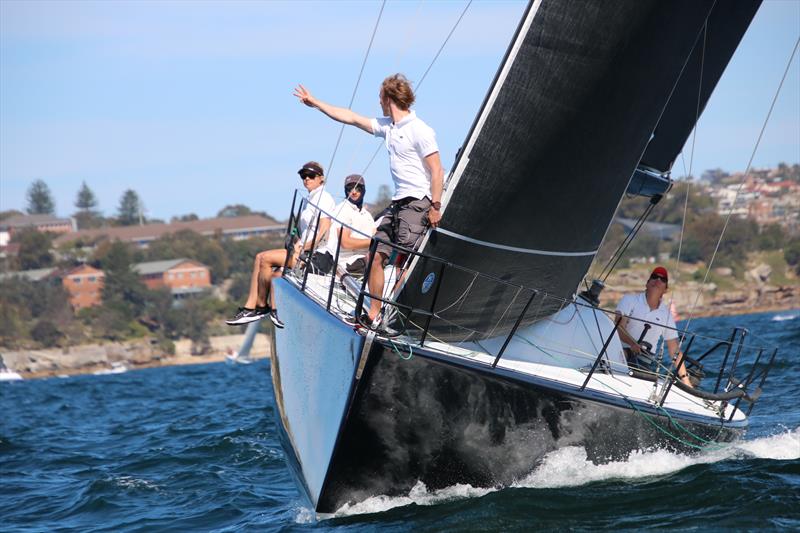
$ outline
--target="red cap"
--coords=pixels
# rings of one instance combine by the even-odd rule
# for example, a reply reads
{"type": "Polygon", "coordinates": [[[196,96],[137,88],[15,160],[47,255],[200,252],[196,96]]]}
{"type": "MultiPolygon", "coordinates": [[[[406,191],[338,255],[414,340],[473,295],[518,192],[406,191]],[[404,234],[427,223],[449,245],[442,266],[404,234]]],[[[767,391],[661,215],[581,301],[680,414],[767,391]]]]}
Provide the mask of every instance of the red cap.
{"type": "Polygon", "coordinates": [[[656,267],[652,270],[651,275],[659,275],[668,280],[668,274],[667,269],[661,266],[656,267]]]}

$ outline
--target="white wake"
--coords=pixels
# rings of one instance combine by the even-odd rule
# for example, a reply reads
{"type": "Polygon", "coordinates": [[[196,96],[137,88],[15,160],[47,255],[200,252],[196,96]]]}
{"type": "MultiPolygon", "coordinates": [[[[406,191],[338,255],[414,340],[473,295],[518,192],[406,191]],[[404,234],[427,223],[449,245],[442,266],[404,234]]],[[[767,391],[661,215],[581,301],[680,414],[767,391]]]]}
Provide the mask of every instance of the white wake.
{"type": "MultiPolygon", "coordinates": [[[[512,487],[537,488],[551,488],[579,486],[598,481],[646,479],[652,477],[668,475],[693,465],[754,458],[781,460],[800,460],[800,427],[793,430],[770,436],[718,446],[695,455],[684,455],[662,450],[635,452],[626,460],[597,465],[591,462],[582,447],[565,447],[547,454],[540,465],[526,477],[514,483],[512,487]]],[[[318,515],[319,519],[383,512],[393,508],[414,504],[428,506],[455,500],[479,497],[501,489],[497,488],[476,488],[469,485],[457,485],[430,492],[422,482],[418,482],[405,496],[392,496],[378,495],[358,503],[345,505],[331,515],[318,515]]],[[[308,514],[303,513],[297,517],[303,524],[308,518],[308,514]]]]}

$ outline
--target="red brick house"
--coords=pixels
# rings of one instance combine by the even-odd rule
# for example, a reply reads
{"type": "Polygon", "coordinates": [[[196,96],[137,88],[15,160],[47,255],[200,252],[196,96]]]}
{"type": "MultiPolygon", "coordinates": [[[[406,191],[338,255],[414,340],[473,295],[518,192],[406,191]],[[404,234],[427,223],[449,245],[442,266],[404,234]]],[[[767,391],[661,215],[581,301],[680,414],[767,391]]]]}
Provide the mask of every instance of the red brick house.
{"type": "Polygon", "coordinates": [[[196,261],[184,258],[177,259],[139,263],[133,266],[133,270],[139,274],[141,279],[149,289],[168,287],[175,296],[199,292],[211,288],[211,282],[210,269],[201,263],[196,261]]]}
{"type": "Polygon", "coordinates": [[[64,287],[68,292],[70,296],[70,302],[74,309],[77,310],[82,308],[95,306],[101,304],[101,293],[104,283],[105,274],[100,270],[85,264],[76,267],[66,272],[62,276],[62,283],[64,287]]]}

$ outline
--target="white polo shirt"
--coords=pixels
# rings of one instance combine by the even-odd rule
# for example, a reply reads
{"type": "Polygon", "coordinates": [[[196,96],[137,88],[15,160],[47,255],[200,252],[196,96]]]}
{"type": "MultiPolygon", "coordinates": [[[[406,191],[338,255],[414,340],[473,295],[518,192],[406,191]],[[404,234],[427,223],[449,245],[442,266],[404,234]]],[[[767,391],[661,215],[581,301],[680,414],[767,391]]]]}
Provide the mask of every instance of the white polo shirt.
{"type": "Polygon", "coordinates": [[[646,293],[624,295],[617,307],[617,311],[629,318],[626,329],[632,338],[637,342],[641,335],[646,323],[650,323],[650,328],[643,340],[651,344],[654,351],[661,336],[665,341],[678,338],[678,333],[674,330],[676,326],[669,308],[663,299],[655,310],[651,310],[646,298],[646,293]]]}
{"type": "MultiPolygon", "coordinates": [[[[356,233],[351,231],[351,238],[361,238],[365,239],[370,237],[374,234],[376,227],[375,222],[371,214],[364,208],[360,209],[355,205],[346,199],[338,205],[334,211],[336,220],[332,221],[331,229],[329,235],[322,252],[328,251],[334,258],[338,241],[338,232],[344,224],[353,228],[362,234],[356,233]]],[[[346,249],[342,247],[339,254],[339,260],[350,258],[355,255],[362,255],[366,253],[366,249],[352,250],[346,249]]]]}
{"type": "Polygon", "coordinates": [[[390,170],[395,186],[394,200],[410,197],[418,199],[431,195],[431,173],[424,163],[424,158],[439,151],[434,130],[416,116],[415,112],[411,111],[408,115],[395,124],[390,117],[373,118],[371,122],[374,136],[384,138],[390,161],[390,170]]]}
{"type": "Polygon", "coordinates": [[[313,239],[313,233],[315,228],[318,211],[315,206],[319,206],[323,211],[321,218],[330,218],[330,214],[334,213],[336,206],[334,199],[327,191],[324,191],[321,185],[309,193],[306,204],[300,215],[298,223],[298,227],[300,235],[300,243],[304,243],[313,239]]]}

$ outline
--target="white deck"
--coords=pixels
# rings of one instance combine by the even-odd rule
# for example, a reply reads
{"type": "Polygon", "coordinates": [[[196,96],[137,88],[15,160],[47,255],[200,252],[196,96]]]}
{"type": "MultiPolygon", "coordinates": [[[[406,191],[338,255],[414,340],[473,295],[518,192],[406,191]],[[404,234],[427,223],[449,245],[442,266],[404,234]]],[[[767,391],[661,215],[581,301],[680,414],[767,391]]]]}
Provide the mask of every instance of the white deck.
{"type": "MultiPolygon", "coordinates": [[[[604,343],[613,329],[613,323],[605,313],[589,307],[570,304],[554,316],[518,330],[498,363],[497,368],[572,388],[581,386],[604,343]]],[[[597,370],[587,384],[585,392],[656,406],[665,385],[663,380],[655,383],[629,376],[619,337],[614,335],[606,351],[608,371],[597,370]]],[[[424,348],[440,355],[491,366],[504,341],[505,336],[474,342],[456,344],[440,342],[430,336],[425,342],[424,348]]],[[[710,402],[690,395],[673,386],[670,391],[663,406],[664,410],[717,419],[721,402],[710,402]]],[[[337,281],[334,288],[330,312],[342,320],[353,315],[356,302],[337,281]]],[[[330,276],[309,275],[306,282],[306,293],[322,307],[326,306],[330,284],[330,276]]],[[[402,336],[391,340],[399,346],[406,345],[417,348],[418,340],[402,336]]],[[[732,420],[740,422],[746,420],[744,413],[738,409],[732,420]]],[[[729,403],[725,410],[725,420],[730,417],[733,407],[729,403]]]]}

